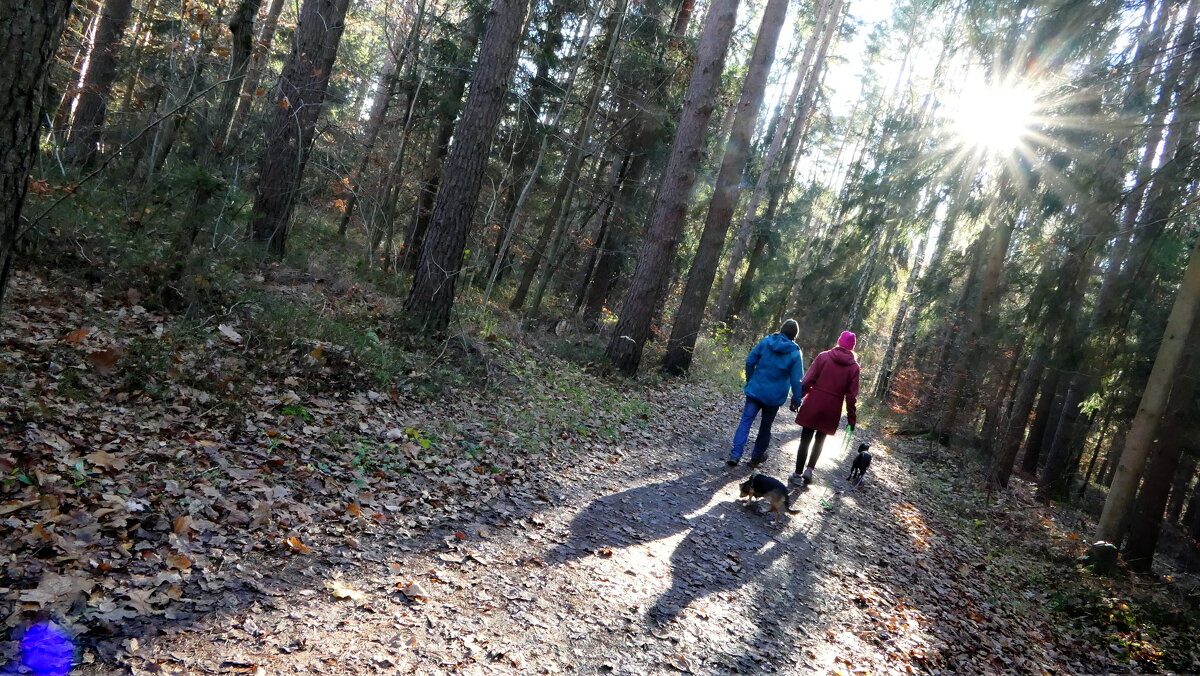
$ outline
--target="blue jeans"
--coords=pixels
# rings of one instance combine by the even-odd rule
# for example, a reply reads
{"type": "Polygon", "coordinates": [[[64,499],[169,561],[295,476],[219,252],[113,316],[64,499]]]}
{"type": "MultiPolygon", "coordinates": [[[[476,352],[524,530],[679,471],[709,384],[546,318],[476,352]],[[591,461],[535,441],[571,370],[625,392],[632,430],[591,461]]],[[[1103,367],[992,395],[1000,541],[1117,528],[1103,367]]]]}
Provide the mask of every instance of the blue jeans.
{"type": "Polygon", "coordinates": [[[764,456],[771,439],[771,427],[780,406],[767,406],[752,398],[747,397],[741,418],[733,439],[733,444],[729,459],[736,462],[742,457],[751,426],[761,410],[761,417],[759,431],[754,443],[751,461],[758,461],[764,456]]]}

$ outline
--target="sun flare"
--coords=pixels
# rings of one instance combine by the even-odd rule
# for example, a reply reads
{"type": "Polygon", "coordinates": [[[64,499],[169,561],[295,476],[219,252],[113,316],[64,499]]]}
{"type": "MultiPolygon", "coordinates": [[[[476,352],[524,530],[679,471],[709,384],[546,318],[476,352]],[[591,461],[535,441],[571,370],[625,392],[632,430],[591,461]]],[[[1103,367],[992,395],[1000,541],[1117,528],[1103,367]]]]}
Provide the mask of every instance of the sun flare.
{"type": "Polygon", "coordinates": [[[982,78],[965,84],[951,110],[951,121],[954,134],[962,145],[988,151],[995,154],[1005,154],[1017,149],[1031,136],[1037,104],[1037,96],[1033,90],[1015,83],[994,84],[986,82],[982,78]]]}

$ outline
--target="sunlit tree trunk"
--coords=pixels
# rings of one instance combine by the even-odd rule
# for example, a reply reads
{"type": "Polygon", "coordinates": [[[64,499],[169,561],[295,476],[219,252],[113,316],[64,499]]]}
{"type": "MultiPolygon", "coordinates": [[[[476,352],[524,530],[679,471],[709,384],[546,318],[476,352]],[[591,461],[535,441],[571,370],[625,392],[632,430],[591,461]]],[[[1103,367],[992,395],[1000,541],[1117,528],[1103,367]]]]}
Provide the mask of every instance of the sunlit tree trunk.
{"type": "Polygon", "coordinates": [[[311,147],[317,120],[323,107],[326,91],[344,27],[344,20],[349,0],[304,0],[292,50],[280,76],[260,170],[260,177],[256,192],[251,232],[252,240],[268,247],[274,255],[283,256],[291,213],[311,147]]]}
{"type": "Polygon", "coordinates": [[[606,351],[607,356],[622,373],[633,376],[639,366],[645,341],[649,337],[655,309],[664,297],[672,266],[671,262],[683,224],[704,146],[704,137],[714,106],[740,0],[713,0],[707,13],[693,70],[670,155],[637,266],[621,307],[620,316],[606,351]]]}
{"type": "Polygon", "coordinates": [[[723,320],[727,318],[736,276],[745,254],[762,199],[766,196],[769,182],[780,179],[773,176],[775,164],[785,136],[799,143],[813,108],[817,87],[824,69],[829,46],[841,27],[843,0],[832,0],[828,5],[824,1],[818,4],[816,21],[802,60],[803,90],[798,79],[786,110],[791,118],[790,122],[780,124],[764,159],[762,169],[736,235],[732,242],[729,257],[722,279],[713,313],[714,317],[723,320]],[[788,134],[789,127],[793,130],[788,134]]]}
{"type": "Polygon", "coordinates": [[[449,324],[458,274],[462,266],[464,249],[472,215],[475,210],[496,129],[501,117],[515,65],[529,0],[494,0],[460,121],[456,127],[454,142],[442,172],[442,182],[429,222],[429,236],[423,247],[412,285],[404,307],[422,320],[427,328],[437,332],[443,331],[449,324]]]}
{"type": "Polygon", "coordinates": [[[381,68],[369,115],[362,133],[362,156],[357,167],[348,178],[350,191],[339,224],[339,234],[344,236],[358,204],[358,196],[363,187],[363,176],[367,172],[375,145],[385,121],[400,77],[406,55],[414,53],[423,25],[426,3],[422,0],[407,35],[397,30],[381,68]]]}
{"type": "Polygon", "coordinates": [[[774,59],[779,35],[787,12],[788,0],[769,0],[764,10],[728,141],[725,150],[704,226],[687,278],[679,308],[675,315],[663,367],[669,373],[682,374],[688,370],[723,247],[733,214],[741,193],[742,181],[750,151],[751,137],[759,117],[769,72],[774,59]]]}
{"type": "Polygon", "coordinates": [[[68,163],[78,166],[89,166],[94,162],[104,128],[106,112],[117,72],[117,51],[126,28],[132,11],[132,0],[106,0],[92,45],[86,75],[80,90],[72,119],[65,159],[68,163]]]}

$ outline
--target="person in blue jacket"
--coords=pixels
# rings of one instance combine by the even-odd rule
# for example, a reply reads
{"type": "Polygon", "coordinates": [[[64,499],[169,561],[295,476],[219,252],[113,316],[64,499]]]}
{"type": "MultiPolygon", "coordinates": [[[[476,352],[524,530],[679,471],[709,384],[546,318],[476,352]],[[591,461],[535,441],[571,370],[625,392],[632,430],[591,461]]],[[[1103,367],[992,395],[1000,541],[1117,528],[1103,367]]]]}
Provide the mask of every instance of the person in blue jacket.
{"type": "Polygon", "coordinates": [[[766,336],[751,350],[746,359],[746,383],[744,387],[746,398],[742,415],[733,439],[733,443],[727,465],[734,468],[741,459],[753,420],[761,414],[759,431],[755,441],[750,461],[752,468],[763,461],[771,438],[771,428],[779,407],[786,402],[790,390],[792,397],[790,409],[794,412],[799,406],[804,368],[802,351],[794,341],[798,333],[798,324],[791,318],[782,323],[780,332],[766,336]]]}

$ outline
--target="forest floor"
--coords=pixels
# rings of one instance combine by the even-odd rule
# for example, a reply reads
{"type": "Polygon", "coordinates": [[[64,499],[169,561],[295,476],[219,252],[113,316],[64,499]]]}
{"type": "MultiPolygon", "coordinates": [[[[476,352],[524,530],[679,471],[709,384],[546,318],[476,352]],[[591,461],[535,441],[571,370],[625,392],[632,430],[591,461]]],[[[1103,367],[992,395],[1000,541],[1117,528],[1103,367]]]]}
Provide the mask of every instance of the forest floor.
{"type": "MultiPolygon", "coordinates": [[[[0,646],[0,674],[73,672],[84,674],[465,673],[819,673],[1200,671],[1194,638],[1195,587],[1170,579],[1144,583],[1096,578],[1073,562],[1087,527],[1076,513],[1037,506],[1024,483],[1002,498],[981,494],[959,456],[925,442],[891,437],[883,420],[868,425],[854,440],[872,443],[875,460],[864,484],[852,492],[844,479],[850,460],[840,438],[828,439],[813,486],[793,491],[793,512],[780,527],[736,497],[748,470],[722,463],[741,402],[736,394],[696,382],[616,384],[484,332],[455,360],[477,362],[475,374],[435,391],[420,377],[442,358],[414,358],[410,381],[376,391],[354,363],[335,363],[337,345],[260,341],[252,318],[231,313],[202,322],[198,335],[173,336],[170,318],[145,310],[136,294],[115,295],[20,275],[0,342],[0,412],[4,417],[0,600],[4,598],[9,639],[0,646]]],[[[781,414],[764,472],[784,479],[794,461],[799,429],[781,414]]],[[[376,300],[293,284],[289,293],[322,295],[387,314],[376,300]]]]}

